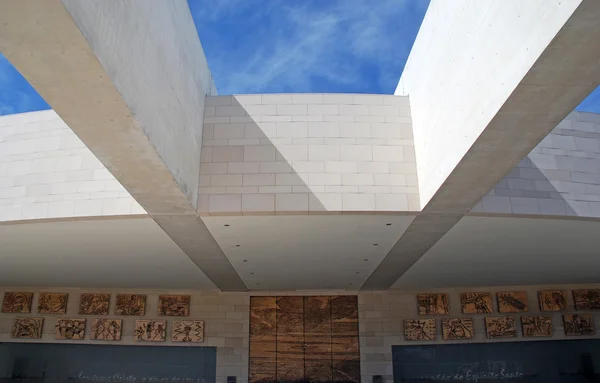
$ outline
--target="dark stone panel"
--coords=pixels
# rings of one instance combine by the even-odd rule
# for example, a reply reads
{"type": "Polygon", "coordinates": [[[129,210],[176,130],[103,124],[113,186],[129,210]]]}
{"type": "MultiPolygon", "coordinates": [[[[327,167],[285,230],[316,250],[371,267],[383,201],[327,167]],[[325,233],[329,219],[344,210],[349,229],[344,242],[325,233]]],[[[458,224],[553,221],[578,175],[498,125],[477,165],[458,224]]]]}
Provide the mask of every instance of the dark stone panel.
{"type": "Polygon", "coordinates": [[[552,341],[516,342],[414,346],[393,346],[394,381],[406,383],[432,381],[498,383],[505,382],[536,383],[600,383],[600,340],[556,340],[552,341]]]}
{"type": "Polygon", "coordinates": [[[52,383],[75,382],[136,383],[164,383],[169,382],[192,383],[201,383],[216,382],[216,347],[180,347],[124,346],[77,344],[1,343],[0,348],[0,381],[15,381],[52,383]]]}

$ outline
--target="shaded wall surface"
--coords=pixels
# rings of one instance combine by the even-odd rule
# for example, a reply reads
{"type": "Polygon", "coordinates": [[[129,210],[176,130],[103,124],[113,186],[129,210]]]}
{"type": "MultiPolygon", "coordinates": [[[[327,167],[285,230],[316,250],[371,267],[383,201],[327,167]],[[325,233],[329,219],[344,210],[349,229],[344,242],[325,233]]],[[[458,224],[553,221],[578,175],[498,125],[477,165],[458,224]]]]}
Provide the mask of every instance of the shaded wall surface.
{"type": "Polygon", "coordinates": [[[571,112],[548,136],[543,139],[529,155],[484,197],[471,211],[475,212],[554,215],[588,217],[600,217],[600,115],[581,112],[571,112]]]}

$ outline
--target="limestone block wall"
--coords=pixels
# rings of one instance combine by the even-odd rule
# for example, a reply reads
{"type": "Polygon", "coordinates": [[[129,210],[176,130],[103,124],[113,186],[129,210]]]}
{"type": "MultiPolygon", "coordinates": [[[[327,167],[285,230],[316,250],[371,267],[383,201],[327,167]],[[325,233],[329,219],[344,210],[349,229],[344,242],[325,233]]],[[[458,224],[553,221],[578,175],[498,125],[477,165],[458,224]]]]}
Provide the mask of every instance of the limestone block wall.
{"type": "MultiPolygon", "coordinates": [[[[241,294],[233,293],[221,294],[215,291],[143,291],[135,290],[139,293],[147,294],[146,315],[138,317],[118,317],[113,315],[116,299],[116,293],[127,293],[127,290],[88,290],[57,288],[44,291],[65,292],[70,294],[66,314],[61,316],[52,315],[44,316],[36,314],[38,295],[39,289],[20,289],[0,288],[0,295],[7,291],[34,291],[34,307],[31,314],[0,314],[0,342],[11,342],[18,341],[11,338],[11,329],[15,318],[20,316],[37,317],[44,317],[43,335],[41,340],[35,340],[36,343],[78,343],[122,345],[141,345],[132,338],[136,319],[167,319],[167,341],[158,343],[146,342],[140,344],[146,346],[180,346],[189,347],[190,343],[170,342],[172,323],[175,318],[158,317],[158,294],[192,294],[189,319],[205,320],[205,342],[190,345],[217,347],[217,382],[224,383],[227,375],[236,375],[240,382],[247,382],[248,347],[249,341],[249,296],[245,293],[241,294]],[[78,314],[79,297],[82,292],[96,292],[111,293],[110,316],[82,316],[78,314]],[[122,341],[93,341],[88,338],[92,320],[99,317],[123,319],[122,341]],[[78,318],[87,317],[85,340],[55,340],[55,326],[59,317],[78,318]]],[[[23,343],[29,340],[17,340],[23,343]]]]}
{"type": "MultiPolygon", "coordinates": [[[[328,295],[359,294],[359,322],[362,382],[372,381],[372,375],[382,375],[385,382],[393,382],[392,345],[415,345],[459,342],[459,341],[442,341],[440,320],[447,317],[463,316],[460,305],[460,292],[470,292],[526,291],[528,295],[529,311],[524,314],[505,314],[515,316],[540,314],[537,295],[539,290],[552,289],[600,288],[600,285],[589,284],[585,285],[481,287],[429,290],[425,292],[437,292],[450,294],[450,315],[436,316],[437,336],[436,341],[410,342],[404,341],[403,319],[418,319],[416,295],[425,291],[390,290],[377,292],[335,291],[268,291],[248,293],[223,293],[215,291],[157,290],[98,289],[94,290],[59,288],[42,289],[18,287],[0,287],[0,297],[7,291],[34,291],[34,307],[31,314],[21,314],[21,316],[35,316],[37,299],[40,291],[67,292],[69,296],[68,311],[64,316],[45,316],[42,343],[79,343],[100,344],[104,342],[89,340],[89,332],[82,341],[54,340],[54,328],[57,318],[64,317],[77,318],[79,297],[82,292],[111,292],[110,316],[102,317],[113,318],[116,293],[135,293],[147,295],[146,315],[137,319],[158,319],[157,311],[158,294],[191,294],[190,319],[205,320],[205,341],[196,345],[217,347],[217,383],[225,383],[227,376],[236,376],[239,383],[248,383],[249,334],[249,303],[251,295],[279,296],[284,295],[328,295]]],[[[523,338],[519,324],[516,338],[489,340],[485,337],[484,315],[466,315],[474,319],[475,338],[469,341],[460,341],[466,343],[517,341],[541,341],[566,339],[562,322],[562,313],[543,313],[553,318],[553,336],[549,338],[523,338]]],[[[123,339],[109,344],[122,346],[140,344],[132,339],[135,317],[121,317],[123,321],[123,339]]],[[[10,333],[16,314],[0,314],[0,342],[15,342],[10,333]]],[[[596,335],[576,338],[600,338],[600,314],[593,311],[596,335]]],[[[149,346],[191,346],[187,344],[174,343],[169,340],[159,343],[142,343],[149,346]]],[[[574,312],[572,296],[568,294],[568,312],[574,312]]],[[[168,339],[174,318],[166,318],[168,339]]],[[[88,320],[86,331],[90,331],[92,316],[86,316],[88,320]]],[[[489,315],[497,315],[496,300],[494,295],[494,313],[489,315]]]]}
{"type": "Polygon", "coordinates": [[[132,197],[53,110],[41,111],[0,117],[0,221],[88,216],[95,216],[145,214],[144,210],[132,197]]]}
{"type": "MultiPolygon", "coordinates": [[[[224,293],[216,291],[158,290],[97,289],[93,290],[66,288],[52,288],[46,289],[17,287],[0,287],[0,300],[6,291],[24,291],[35,292],[33,300],[34,306],[31,314],[8,314],[0,313],[0,342],[26,342],[30,340],[16,340],[11,338],[11,329],[16,317],[44,317],[43,337],[29,342],[40,343],[77,343],[123,345],[165,346],[176,347],[205,346],[217,348],[217,383],[225,383],[227,376],[236,376],[239,383],[248,383],[249,333],[249,313],[250,293],[224,293]],[[205,321],[205,333],[204,342],[191,344],[170,341],[172,321],[179,318],[158,317],[158,297],[162,294],[191,294],[190,319],[205,321]],[[158,343],[133,341],[135,319],[156,319],[167,320],[167,341],[158,343]],[[85,292],[94,292],[111,293],[110,316],[79,316],[78,307],[80,295],[85,292]],[[99,317],[123,319],[122,341],[93,341],[88,338],[92,320],[99,317]],[[134,317],[113,316],[117,293],[147,294],[146,316],[134,317]],[[61,316],[36,314],[39,293],[44,291],[69,293],[67,314],[61,316]],[[60,317],[69,318],[87,318],[85,340],[55,340],[55,325],[60,317]]],[[[303,295],[333,295],[348,294],[348,291],[314,291],[303,295]]],[[[253,295],[302,295],[295,292],[261,292],[253,295]]]]}
{"type": "MultiPolygon", "coordinates": [[[[517,286],[462,288],[421,291],[391,290],[383,292],[364,292],[359,294],[359,322],[361,354],[361,373],[363,382],[372,381],[372,375],[383,375],[385,382],[393,382],[392,345],[403,345],[500,342],[529,341],[546,341],[550,340],[596,338],[600,338],[600,313],[592,312],[597,335],[588,336],[566,337],[564,332],[561,312],[540,312],[537,294],[539,290],[557,289],[596,288],[600,285],[571,286],[563,285],[560,286],[517,286]],[[416,293],[433,292],[448,293],[450,301],[450,315],[426,316],[436,319],[436,341],[404,341],[403,319],[416,319],[420,317],[417,312],[416,293]],[[484,316],[497,316],[506,315],[516,317],[527,315],[538,315],[551,316],[553,324],[553,336],[544,338],[536,337],[523,338],[520,320],[517,320],[517,338],[511,338],[490,340],[486,338],[484,320],[484,316]],[[447,341],[442,340],[441,319],[458,316],[473,318],[475,335],[473,340],[447,341]],[[494,310],[492,314],[483,315],[461,314],[460,297],[461,292],[493,292],[494,310]],[[498,314],[495,293],[500,291],[526,291],[528,296],[529,309],[528,313],[512,314],[498,314]]],[[[569,291],[567,313],[575,312],[571,292],[569,291]]]]}
{"type": "Polygon", "coordinates": [[[472,212],[523,214],[591,217],[600,217],[600,115],[580,112],[572,112],[515,168],[473,208],[472,212]]]}
{"type": "Polygon", "coordinates": [[[360,211],[415,211],[420,209],[409,102],[407,97],[400,96],[337,94],[263,94],[207,97],[204,123],[198,209],[202,215],[285,214],[332,213],[360,211]]]}
{"type": "Polygon", "coordinates": [[[187,1],[152,1],[102,2],[82,2],[75,0],[61,0],[84,36],[116,88],[177,183],[192,204],[196,202],[203,116],[205,95],[217,93],[210,71],[187,1]],[[134,23],[129,16],[133,14],[137,15],[134,23]]]}
{"type": "MultiPolygon", "coordinates": [[[[410,96],[415,134],[422,205],[426,204],[448,177],[510,95],[519,85],[522,79],[578,6],[581,1],[552,1],[534,0],[516,3],[493,0],[471,1],[466,0],[448,1],[431,1],[411,51],[395,93],[410,96]]],[[[530,86],[551,86],[565,83],[555,75],[550,82],[538,77],[530,86]]]]}

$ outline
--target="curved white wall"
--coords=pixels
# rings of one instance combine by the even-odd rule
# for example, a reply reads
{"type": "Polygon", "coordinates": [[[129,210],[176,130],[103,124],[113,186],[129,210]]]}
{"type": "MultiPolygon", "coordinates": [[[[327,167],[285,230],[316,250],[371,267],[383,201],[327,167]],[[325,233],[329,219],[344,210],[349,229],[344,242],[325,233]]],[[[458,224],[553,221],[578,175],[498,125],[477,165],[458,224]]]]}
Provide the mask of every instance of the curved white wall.
{"type": "Polygon", "coordinates": [[[600,218],[600,115],[580,112],[573,112],[558,125],[535,149],[470,211],[474,212],[551,215],[558,215],[600,218]]]}
{"type": "MultiPolygon", "coordinates": [[[[425,206],[446,180],[501,108],[561,28],[580,4],[581,0],[452,0],[432,0],[409,57],[395,94],[410,96],[415,136],[415,147],[417,156],[421,205],[425,206]]],[[[558,83],[559,78],[552,78],[552,84],[558,83]]],[[[546,84],[537,79],[536,85],[546,84]]],[[[532,113],[524,109],[522,113],[532,113]]]]}
{"type": "MultiPolygon", "coordinates": [[[[408,98],[399,96],[351,95],[249,95],[209,97],[204,138],[199,205],[201,213],[207,215],[363,211],[419,211],[415,161],[412,145],[408,98]]],[[[51,218],[145,214],[143,209],[56,114],[51,110],[0,117],[0,221],[51,218]]],[[[508,175],[473,208],[472,212],[600,217],[600,115],[574,111],[508,175]]]]}
{"type": "Polygon", "coordinates": [[[0,116],[0,221],[87,216],[98,216],[140,214],[147,213],[142,208],[53,110],[0,116]]]}
{"type": "Polygon", "coordinates": [[[329,94],[273,94],[206,97],[201,173],[198,204],[200,213],[206,215],[295,214],[365,211],[419,211],[419,201],[409,102],[407,97],[387,95],[329,94]]]}

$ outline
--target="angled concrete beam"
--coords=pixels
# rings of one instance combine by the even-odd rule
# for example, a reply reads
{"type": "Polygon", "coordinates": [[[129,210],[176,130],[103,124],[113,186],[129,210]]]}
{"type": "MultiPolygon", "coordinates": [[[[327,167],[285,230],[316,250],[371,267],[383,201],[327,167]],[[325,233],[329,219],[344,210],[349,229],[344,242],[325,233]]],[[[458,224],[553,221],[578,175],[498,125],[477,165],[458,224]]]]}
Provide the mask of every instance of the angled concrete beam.
{"type": "Polygon", "coordinates": [[[514,167],[600,83],[600,2],[593,0],[535,0],[524,2],[513,0],[451,1],[432,1],[397,90],[410,95],[422,212],[366,282],[363,289],[388,288],[514,167]]]}
{"type": "Polygon", "coordinates": [[[125,1],[27,0],[18,1],[0,0],[0,50],[128,191],[218,287],[224,290],[246,290],[245,286],[198,216],[196,210],[205,94],[213,93],[212,79],[186,1],[138,0],[125,1]]]}

